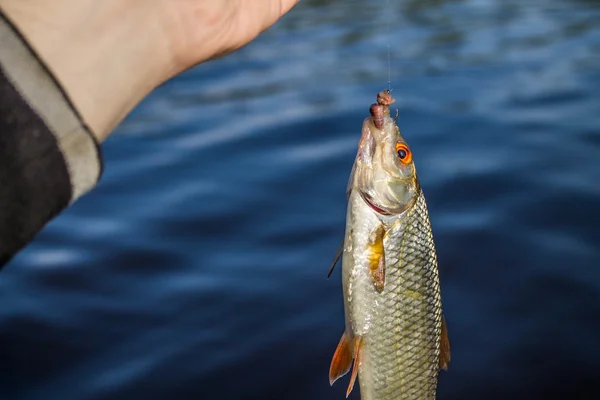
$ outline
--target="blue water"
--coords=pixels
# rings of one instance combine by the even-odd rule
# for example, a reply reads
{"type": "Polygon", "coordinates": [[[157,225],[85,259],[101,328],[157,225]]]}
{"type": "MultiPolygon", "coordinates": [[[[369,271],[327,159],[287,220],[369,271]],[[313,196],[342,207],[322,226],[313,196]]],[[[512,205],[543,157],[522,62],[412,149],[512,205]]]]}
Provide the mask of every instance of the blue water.
{"type": "Polygon", "coordinates": [[[345,189],[362,123],[377,92],[388,86],[388,62],[401,129],[412,148],[429,207],[439,255],[443,299],[452,348],[452,363],[440,377],[439,399],[598,399],[600,390],[600,1],[492,0],[305,1],[259,39],[233,55],[199,66],[159,88],[128,117],[103,147],[106,171],[99,186],[51,223],[0,275],[0,398],[29,400],[182,399],[344,399],[346,379],[329,388],[328,365],[344,326],[339,270],[328,281],[325,274],[344,231],[345,189]]]}

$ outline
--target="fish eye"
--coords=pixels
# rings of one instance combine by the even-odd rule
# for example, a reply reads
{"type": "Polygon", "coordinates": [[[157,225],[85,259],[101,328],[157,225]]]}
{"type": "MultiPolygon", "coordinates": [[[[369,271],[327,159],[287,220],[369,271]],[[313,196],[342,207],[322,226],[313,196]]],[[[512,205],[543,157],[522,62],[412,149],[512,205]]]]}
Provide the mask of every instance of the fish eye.
{"type": "Polygon", "coordinates": [[[396,150],[399,160],[404,164],[409,164],[412,160],[412,154],[408,146],[402,143],[398,143],[397,145],[396,143],[396,150]]]}

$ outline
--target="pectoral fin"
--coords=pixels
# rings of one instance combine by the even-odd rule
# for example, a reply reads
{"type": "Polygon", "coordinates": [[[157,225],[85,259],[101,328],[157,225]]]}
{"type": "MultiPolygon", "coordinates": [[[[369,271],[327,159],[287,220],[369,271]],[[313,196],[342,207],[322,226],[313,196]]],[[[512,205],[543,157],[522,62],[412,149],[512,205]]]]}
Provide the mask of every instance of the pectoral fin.
{"type": "Polygon", "coordinates": [[[370,270],[374,286],[377,292],[381,293],[383,291],[385,282],[385,259],[383,239],[384,239],[385,231],[383,225],[379,225],[372,233],[369,242],[368,252],[370,270]]]}
{"type": "Polygon", "coordinates": [[[444,316],[442,316],[441,333],[440,344],[440,348],[439,369],[447,370],[451,357],[450,345],[446,323],[444,316]]]}

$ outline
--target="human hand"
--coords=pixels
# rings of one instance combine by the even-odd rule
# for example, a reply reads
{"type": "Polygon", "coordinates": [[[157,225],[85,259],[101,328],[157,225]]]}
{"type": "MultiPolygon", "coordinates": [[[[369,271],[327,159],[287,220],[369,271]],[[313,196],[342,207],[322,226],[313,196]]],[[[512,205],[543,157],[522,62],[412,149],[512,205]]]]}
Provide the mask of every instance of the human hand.
{"type": "Polygon", "coordinates": [[[215,58],[232,52],[242,47],[252,40],[260,33],[268,28],[294,6],[300,0],[177,0],[165,2],[163,12],[165,23],[166,33],[174,62],[174,67],[177,72],[184,70],[200,62],[215,58]]]}
{"type": "Polygon", "coordinates": [[[103,141],[125,116],[155,87],[179,73],[197,64],[231,52],[245,45],[270,26],[296,4],[298,0],[56,0],[0,0],[0,6],[26,37],[60,82],[99,141],[103,141]]]}

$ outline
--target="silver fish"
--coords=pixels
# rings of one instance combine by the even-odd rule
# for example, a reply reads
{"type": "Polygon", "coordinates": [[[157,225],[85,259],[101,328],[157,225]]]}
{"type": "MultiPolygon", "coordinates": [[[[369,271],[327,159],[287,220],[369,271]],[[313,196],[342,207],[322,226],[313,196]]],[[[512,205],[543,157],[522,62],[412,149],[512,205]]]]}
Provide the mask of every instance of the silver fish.
{"type": "Polygon", "coordinates": [[[402,136],[394,118],[390,117],[389,106],[395,101],[388,90],[378,93],[378,103],[371,106],[371,116],[364,120],[358,151],[348,184],[348,202],[345,238],[337,258],[342,255],[342,276],[346,327],[331,363],[329,376],[331,384],[353,369],[347,395],[351,392],[358,374],[361,400],[394,400],[403,399],[434,400],[436,395],[439,368],[446,369],[450,360],[450,347],[442,309],[436,251],[425,200],[417,175],[410,148],[402,136]]]}

